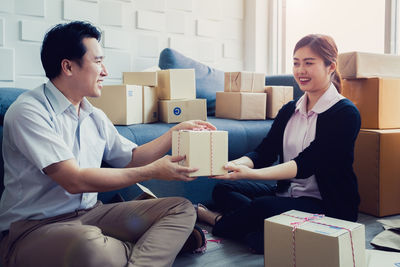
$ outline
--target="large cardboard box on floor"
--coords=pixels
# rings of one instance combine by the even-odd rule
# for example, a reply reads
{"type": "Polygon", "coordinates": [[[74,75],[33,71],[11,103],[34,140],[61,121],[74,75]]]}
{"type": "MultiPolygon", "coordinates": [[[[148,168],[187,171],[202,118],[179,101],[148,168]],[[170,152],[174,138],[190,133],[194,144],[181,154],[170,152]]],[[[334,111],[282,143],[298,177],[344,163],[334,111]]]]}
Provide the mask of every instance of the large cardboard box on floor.
{"type": "Polygon", "coordinates": [[[246,92],[264,92],[265,78],[265,73],[243,72],[225,72],[224,92],[237,92],[241,91],[246,92]]]}
{"type": "Polygon", "coordinates": [[[142,86],[142,93],[143,97],[142,101],[143,113],[143,123],[150,123],[158,121],[158,102],[157,91],[155,87],[146,86],[142,86]]]}
{"type": "Polygon", "coordinates": [[[293,100],[293,87],[291,86],[265,86],[265,91],[267,94],[266,115],[267,118],[274,119],[283,105],[284,105],[290,101],[293,100]]]}
{"type": "Polygon", "coordinates": [[[168,123],[183,122],[183,121],[196,119],[203,120],[207,120],[207,114],[206,99],[179,99],[177,100],[159,100],[158,105],[159,103],[159,120],[168,123]]]}
{"type": "Polygon", "coordinates": [[[227,118],[241,120],[264,120],[266,115],[266,107],[267,93],[234,92],[216,92],[216,107],[215,116],[221,118],[227,118]]]}
{"type": "Polygon", "coordinates": [[[157,86],[157,73],[156,71],[152,72],[146,72],[148,71],[144,72],[123,72],[123,83],[126,84],[136,85],[153,86],[157,86]]]}
{"type": "Polygon", "coordinates": [[[196,97],[195,73],[194,69],[169,69],[167,70],[162,70],[157,72],[158,81],[157,88],[158,94],[158,98],[163,100],[184,99],[195,99],[196,97]]]}
{"type": "Polygon", "coordinates": [[[361,129],[355,144],[354,169],[358,180],[358,184],[361,200],[359,210],[378,217],[396,214],[400,214],[400,129],[386,130],[373,130],[361,129]]]}
{"type": "Polygon", "coordinates": [[[222,167],[228,162],[228,131],[204,131],[185,130],[181,131],[174,131],[172,138],[172,156],[181,155],[186,155],[186,159],[178,164],[189,167],[195,167],[199,170],[188,175],[192,177],[201,176],[208,176],[221,175],[228,172],[222,167]]]}
{"type": "Polygon", "coordinates": [[[360,112],[361,118],[361,128],[374,129],[381,129],[400,128],[400,78],[369,78],[365,79],[353,79],[343,80],[343,86],[342,95],[351,100],[357,107],[360,112]]]}
{"type": "Polygon", "coordinates": [[[123,125],[138,124],[143,122],[142,97],[142,86],[132,85],[103,85],[101,96],[96,98],[88,98],[92,105],[103,110],[112,123],[116,125],[123,125]]]}
{"type": "Polygon", "coordinates": [[[395,55],[383,54],[379,54],[360,52],[349,52],[345,53],[339,54],[338,59],[338,68],[341,75],[343,79],[356,78],[383,77],[396,77],[400,78],[400,56],[395,55]]]}
{"type": "Polygon", "coordinates": [[[353,267],[353,252],[354,252],[355,267],[361,267],[365,266],[365,227],[361,224],[333,218],[325,216],[321,218],[315,217],[312,219],[314,214],[302,212],[296,210],[292,210],[281,214],[265,219],[264,226],[264,266],[269,267],[290,267],[294,266],[301,267],[321,266],[328,267],[353,267]]]}

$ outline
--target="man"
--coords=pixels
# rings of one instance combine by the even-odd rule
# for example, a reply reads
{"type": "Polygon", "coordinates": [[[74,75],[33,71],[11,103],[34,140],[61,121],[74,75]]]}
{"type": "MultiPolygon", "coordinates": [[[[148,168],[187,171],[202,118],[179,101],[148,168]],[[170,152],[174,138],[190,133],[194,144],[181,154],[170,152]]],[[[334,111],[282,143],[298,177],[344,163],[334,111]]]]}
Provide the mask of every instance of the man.
{"type": "Polygon", "coordinates": [[[5,190],[0,201],[0,253],[3,263],[8,266],[170,266],[192,231],[196,218],[192,204],[184,198],[170,198],[123,202],[104,205],[97,201],[97,192],[114,190],[153,178],[172,180],[192,181],[187,175],[197,169],[177,165],[184,157],[164,156],[171,146],[171,134],[173,130],[201,128],[215,129],[214,125],[201,121],[191,121],[180,123],[159,138],[141,146],[132,143],[120,135],[104,113],[90,104],[85,97],[97,97],[101,95],[102,83],[107,72],[103,62],[104,57],[99,42],[101,34],[94,26],[84,22],[72,22],[57,25],[46,34],[42,45],[41,60],[49,82],[20,96],[10,107],[4,119],[3,150],[5,172],[4,176],[5,190]],[[116,168],[100,168],[102,160],[116,168]]]}

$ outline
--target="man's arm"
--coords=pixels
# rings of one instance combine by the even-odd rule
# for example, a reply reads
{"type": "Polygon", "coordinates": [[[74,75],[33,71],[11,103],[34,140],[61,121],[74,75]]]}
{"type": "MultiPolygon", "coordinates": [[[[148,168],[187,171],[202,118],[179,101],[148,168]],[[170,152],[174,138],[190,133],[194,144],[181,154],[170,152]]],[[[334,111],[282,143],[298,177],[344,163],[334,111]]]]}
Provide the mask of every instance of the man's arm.
{"type": "Polygon", "coordinates": [[[215,126],[207,122],[199,120],[193,120],[180,123],[176,125],[170,129],[160,137],[138,147],[133,150],[131,162],[126,167],[134,167],[143,166],[148,164],[162,157],[171,149],[172,143],[172,131],[184,130],[203,129],[212,130],[216,130],[215,126]]]}
{"type": "Polygon", "coordinates": [[[55,163],[43,169],[44,173],[50,177],[70,193],[73,194],[87,192],[101,192],[114,190],[129,186],[138,182],[144,181],[152,178],[156,178],[164,180],[175,180],[190,181],[196,179],[188,177],[188,174],[198,170],[195,168],[190,168],[179,165],[177,162],[184,159],[184,156],[166,156],[145,166],[133,168],[80,168],[74,159],[71,159],[55,163]]]}

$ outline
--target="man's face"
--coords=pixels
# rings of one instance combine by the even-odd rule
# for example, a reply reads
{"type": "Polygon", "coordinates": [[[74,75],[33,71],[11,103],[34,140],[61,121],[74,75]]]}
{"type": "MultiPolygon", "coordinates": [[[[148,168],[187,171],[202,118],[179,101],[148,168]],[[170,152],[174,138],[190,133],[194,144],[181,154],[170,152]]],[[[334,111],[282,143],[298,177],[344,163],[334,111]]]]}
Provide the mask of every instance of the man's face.
{"type": "Polygon", "coordinates": [[[103,63],[104,56],[101,48],[98,42],[95,38],[84,38],[83,43],[87,50],[81,60],[81,67],[76,63],[75,69],[78,70],[74,73],[75,77],[75,87],[79,90],[75,91],[82,97],[97,97],[101,95],[102,84],[104,77],[108,75],[107,71],[103,63]]]}

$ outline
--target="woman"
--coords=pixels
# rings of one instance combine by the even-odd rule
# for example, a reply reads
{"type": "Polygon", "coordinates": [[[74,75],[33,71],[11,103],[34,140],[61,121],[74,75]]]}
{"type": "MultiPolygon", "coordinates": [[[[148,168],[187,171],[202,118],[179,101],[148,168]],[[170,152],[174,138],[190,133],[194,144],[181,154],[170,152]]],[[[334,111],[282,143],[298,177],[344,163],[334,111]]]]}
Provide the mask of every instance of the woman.
{"type": "Polygon", "coordinates": [[[341,80],[337,68],[337,46],[330,36],[312,34],[304,37],[295,46],[293,57],[293,73],[296,80],[304,94],[298,101],[292,101],[282,107],[266,137],[255,150],[238,159],[229,162],[225,167],[229,172],[225,175],[213,178],[224,180],[231,180],[218,183],[213,190],[213,199],[220,212],[213,212],[200,205],[198,207],[198,219],[213,225],[213,235],[244,240],[251,249],[258,253],[263,253],[263,229],[264,219],[292,209],[313,213],[322,213],[332,217],[353,221],[357,220],[359,197],[356,177],[353,171],[354,144],[360,128],[360,115],[353,103],[341,95],[341,80]],[[262,181],[277,180],[277,186],[272,186],[262,181]],[[235,181],[240,179],[249,179],[257,182],[235,181]],[[278,159],[281,164],[273,165],[278,159]]]}

